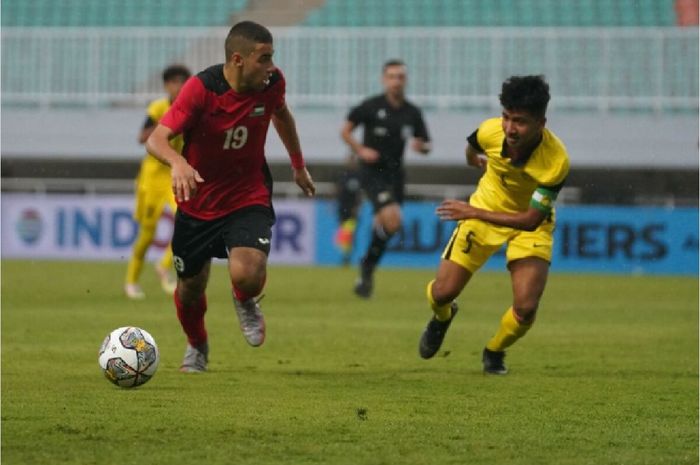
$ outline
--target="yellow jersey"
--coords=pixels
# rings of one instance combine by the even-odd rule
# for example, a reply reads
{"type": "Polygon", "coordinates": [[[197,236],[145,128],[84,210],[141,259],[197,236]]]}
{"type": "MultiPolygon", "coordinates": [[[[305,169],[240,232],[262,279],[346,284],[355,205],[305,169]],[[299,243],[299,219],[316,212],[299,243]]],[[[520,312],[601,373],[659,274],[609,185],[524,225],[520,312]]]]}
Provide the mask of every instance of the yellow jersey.
{"type": "MultiPolygon", "coordinates": [[[[137,180],[137,188],[141,189],[170,191],[172,187],[170,168],[150,154],[146,154],[142,162],[137,180]]],[[[170,99],[166,97],[152,101],[147,108],[147,117],[156,125],[169,109],[171,105],[170,99]]],[[[184,143],[182,136],[179,135],[170,141],[171,147],[181,154],[184,143]]]]}
{"type": "Polygon", "coordinates": [[[470,204],[476,207],[491,211],[513,213],[525,211],[531,206],[546,212],[553,210],[553,203],[569,172],[569,160],[565,146],[550,130],[544,128],[541,142],[524,162],[515,164],[505,154],[505,134],[502,127],[502,117],[485,120],[468,139],[471,146],[488,157],[486,171],[479,181],[476,191],[470,197],[470,204]]]}

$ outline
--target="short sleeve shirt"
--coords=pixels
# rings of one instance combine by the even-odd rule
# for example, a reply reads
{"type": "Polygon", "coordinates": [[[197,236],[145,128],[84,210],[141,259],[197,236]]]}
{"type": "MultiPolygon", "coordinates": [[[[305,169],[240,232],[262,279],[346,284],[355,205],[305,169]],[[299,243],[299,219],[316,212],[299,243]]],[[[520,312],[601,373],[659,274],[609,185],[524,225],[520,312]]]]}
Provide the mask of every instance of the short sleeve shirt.
{"type": "Polygon", "coordinates": [[[223,75],[223,63],[206,69],[187,81],[170,109],[160,122],[177,134],[182,133],[184,137],[183,155],[191,166],[198,171],[204,181],[200,184],[196,195],[188,201],[179,202],[178,208],[191,216],[204,220],[218,218],[244,207],[254,205],[271,206],[272,180],[265,158],[264,145],[272,114],[285,105],[285,80],[281,71],[275,70],[264,90],[238,93],[231,88],[223,75]]]}
{"type": "Polygon", "coordinates": [[[544,127],[541,141],[524,163],[518,164],[512,163],[510,158],[505,156],[504,147],[505,134],[502,128],[502,117],[485,120],[467,139],[473,147],[487,156],[487,168],[470,200],[471,205],[491,211],[508,212],[512,213],[526,211],[529,207],[535,189],[544,188],[552,192],[558,192],[563,185],[569,172],[569,160],[566,148],[559,138],[548,129],[544,127]]]}
{"type": "Polygon", "coordinates": [[[403,156],[406,142],[410,137],[421,138],[429,142],[430,137],[420,109],[408,101],[404,101],[401,107],[397,108],[393,107],[383,94],[366,99],[358,106],[351,109],[346,119],[356,126],[363,126],[363,144],[378,151],[380,155],[379,161],[372,165],[379,169],[398,169],[402,166],[403,156]]]}

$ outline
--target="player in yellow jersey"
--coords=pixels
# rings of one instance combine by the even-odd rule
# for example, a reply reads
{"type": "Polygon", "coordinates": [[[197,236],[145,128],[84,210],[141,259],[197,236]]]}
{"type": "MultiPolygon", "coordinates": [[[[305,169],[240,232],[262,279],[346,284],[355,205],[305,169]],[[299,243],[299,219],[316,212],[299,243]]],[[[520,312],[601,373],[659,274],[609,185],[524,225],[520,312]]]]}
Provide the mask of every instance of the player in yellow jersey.
{"type": "Polygon", "coordinates": [[[547,104],[550,98],[548,85],[542,76],[513,76],[503,83],[500,97],[502,117],[485,120],[467,139],[466,155],[468,164],[485,170],[470,201],[446,200],[436,210],[442,220],[459,220],[455,230],[443,253],[435,278],[427,285],[427,297],[434,314],[420,338],[419,353],[424,358],[431,358],[439,349],[451,322],[458,310],[455,300],[474,274],[502,245],[506,245],[507,266],[511,276],[513,301],[502,317],[498,329],[483,351],[482,358],[484,373],[505,374],[507,370],[504,364],[505,350],[527,332],[532,325],[547,279],[552,253],[555,216],[553,205],[569,171],[569,161],[565,146],[545,125],[547,104]]]}
{"type": "MultiPolygon", "coordinates": [[[[143,299],[145,295],[138,282],[143,266],[146,253],[154,239],[158,222],[166,205],[174,212],[176,208],[172,187],[170,168],[147,153],[142,162],[136,181],[136,200],[134,218],[139,226],[139,232],[134,244],[127,269],[124,289],[127,296],[133,299],[143,299]]],[[[146,119],[139,136],[139,142],[143,144],[154,129],[161,118],[168,110],[185,82],[191,75],[189,69],[181,65],[171,65],[163,71],[163,85],[168,97],[152,101],[148,106],[146,119]]],[[[155,267],[163,290],[168,293],[174,293],[175,283],[169,271],[172,265],[172,251],[168,245],[162,258],[155,267]]],[[[170,141],[171,146],[180,153],[183,147],[183,138],[179,135],[170,141]]]]}

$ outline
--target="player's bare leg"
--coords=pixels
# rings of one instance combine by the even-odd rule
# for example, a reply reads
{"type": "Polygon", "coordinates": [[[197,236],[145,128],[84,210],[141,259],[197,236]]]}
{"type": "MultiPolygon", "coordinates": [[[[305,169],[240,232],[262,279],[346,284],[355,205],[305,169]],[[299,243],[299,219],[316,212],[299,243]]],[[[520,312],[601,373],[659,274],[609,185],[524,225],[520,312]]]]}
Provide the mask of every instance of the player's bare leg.
{"type": "Polygon", "coordinates": [[[233,299],[241,330],[247,342],[252,346],[259,346],[265,341],[265,321],[257,297],[261,292],[265,284],[267,259],[266,254],[258,249],[246,247],[237,247],[230,250],[228,259],[229,271],[234,295],[233,299]]]}
{"type": "Polygon", "coordinates": [[[368,298],[371,296],[373,289],[373,273],[381,258],[391,237],[400,229],[402,222],[402,213],[399,203],[390,203],[379,210],[375,215],[373,225],[373,232],[371,242],[368,250],[361,262],[360,275],[355,286],[354,291],[359,297],[368,298]]]}
{"type": "Polygon", "coordinates": [[[550,264],[545,260],[535,257],[529,257],[510,262],[508,266],[511,274],[513,297],[513,304],[505,313],[502,318],[497,332],[484,348],[482,359],[485,373],[496,374],[504,374],[508,372],[504,364],[505,350],[519,339],[525,335],[534,322],[537,309],[546,284],[550,264]]]}
{"type": "Polygon", "coordinates": [[[421,337],[419,344],[419,353],[421,357],[427,359],[433,357],[441,347],[447,331],[458,310],[457,304],[455,300],[461,292],[471,277],[471,273],[461,266],[449,260],[442,259],[435,279],[427,284],[426,295],[434,314],[429,321],[421,337]]]}
{"type": "Polygon", "coordinates": [[[178,318],[187,337],[188,343],[180,370],[184,372],[201,372],[206,371],[208,362],[208,339],[204,321],[207,305],[205,292],[210,274],[211,262],[207,262],[199,273],[191,277],[179,278],[174,295],[178,318]]]}

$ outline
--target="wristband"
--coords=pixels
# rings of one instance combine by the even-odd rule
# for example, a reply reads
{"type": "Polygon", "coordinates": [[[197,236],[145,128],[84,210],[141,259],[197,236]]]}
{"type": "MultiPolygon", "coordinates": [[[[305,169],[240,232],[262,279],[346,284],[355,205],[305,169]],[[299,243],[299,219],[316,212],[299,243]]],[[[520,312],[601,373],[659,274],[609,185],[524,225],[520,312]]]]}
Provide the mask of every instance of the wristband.
{"type": "Polygon", "coordinates": [[[301,152],[297,152],[289,155],[293,169],[300,169],[305,167],[305,164],[303,156],[301,152]]]}

